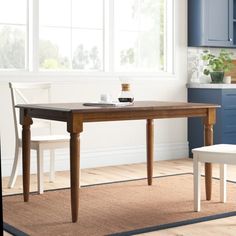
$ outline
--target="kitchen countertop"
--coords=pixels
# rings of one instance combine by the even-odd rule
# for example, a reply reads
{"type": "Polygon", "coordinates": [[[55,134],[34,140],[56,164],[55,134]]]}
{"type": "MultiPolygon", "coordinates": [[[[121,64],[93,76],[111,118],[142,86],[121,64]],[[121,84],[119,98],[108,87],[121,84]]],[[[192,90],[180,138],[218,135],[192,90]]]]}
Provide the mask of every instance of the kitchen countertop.
{"type": "Polygon", "coordinates": [[[198,88],[205,89],[203,88],[208,89],[234,89],[236,88],[236,84],[218,84],[204,83],[206,84],[202,83],[189,83],[185,86],[188,88],[198,88]]]}

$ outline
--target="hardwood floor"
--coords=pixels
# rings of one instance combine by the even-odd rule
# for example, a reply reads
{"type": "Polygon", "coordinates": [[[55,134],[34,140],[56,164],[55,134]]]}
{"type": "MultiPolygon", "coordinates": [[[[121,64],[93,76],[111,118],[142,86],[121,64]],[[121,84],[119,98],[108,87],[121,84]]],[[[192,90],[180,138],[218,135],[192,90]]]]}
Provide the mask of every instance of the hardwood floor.
{"type": "MultiPolygon", "coordinates": [[[[223,218],[225,219],[211,221],[179,227],[159,231],[145,234],[142,235],[153,236],[155,235],[160,236],[196,236],[200,235],[209,236],[232,236],[236,235],[236,217],[223,218]]],[[[85,185],[108,182],[133,179],[146,177],[146,163],[138,164],[104,167],[87,169],[83,169],[81,173],[81,185],[85,185]]],[[[173,174],[189,172],[192,172],[192,159],[182,159],[180,160],[165,161],[155,162],[154,167],[154,176],[168,175],[173,174]]],[[[45,174],[45,189],[51,189],[67,187],[69,186],[69,172],[56,172],[56,178],[54,183],[49,183],[47,174],[45,174]]],[[[3,180],[3,195],[18,193],[22,193],[22,183],[21,176],[18,176],[16,184],[13,189],[7,189],[8,178],[4,177],[3,180]]],[[[232,180],[236,180],[236,166],[228,166],[228,179],[232,180]]],[[[36,175],[31,175],[31,191],[36,191],[37,188],[36,175]]],[[[218,165],[213,165],[213,176],[218,177],[219,175],[219,170],[218,165]]]]}

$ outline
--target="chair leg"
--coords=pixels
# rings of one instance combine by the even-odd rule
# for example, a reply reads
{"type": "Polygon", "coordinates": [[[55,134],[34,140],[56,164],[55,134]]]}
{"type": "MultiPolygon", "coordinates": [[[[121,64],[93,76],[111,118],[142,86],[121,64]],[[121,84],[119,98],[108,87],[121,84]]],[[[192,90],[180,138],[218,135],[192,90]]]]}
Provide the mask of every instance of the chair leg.
{"type": "Polygon", "coordinates": [[[43,150],[39,147],[37,150],[37,171],[38,187],[38,192],[39,194],[43,194],[44,188],[44,173],[43,168],[44,164],[43,155],[43,150]]]}
{"type": "Polygon", "coordinates": [[[20,158],[19,153],[20,148],[18,144],[16,144],[15,149],[15,153],[13,165],[10,177],[8,184],[8,188],[13,188],[15,184],[17,176],[18,171],[19,159],[20,158]]]}
{"type": "Polygon", "coordinates": [[[55,152],[52,148],[50,151],[50,167],[49,180],[50,182],[54,182],[55,180],[55,152]]]}
{"type": "Polygon", "coordinates": [[[226,180],[227,172],[227,168],[226,164],[220,164],[220,201],[223,203],[227,202],[226,201],[226,180]]]}
{"type": "Polygon", "coordinates": [[[198,160],[197,156],[195,156],[194,159],[193,163],[194,169],[194,211],[200,211],[201,192],[201,164],[198,160]]]}

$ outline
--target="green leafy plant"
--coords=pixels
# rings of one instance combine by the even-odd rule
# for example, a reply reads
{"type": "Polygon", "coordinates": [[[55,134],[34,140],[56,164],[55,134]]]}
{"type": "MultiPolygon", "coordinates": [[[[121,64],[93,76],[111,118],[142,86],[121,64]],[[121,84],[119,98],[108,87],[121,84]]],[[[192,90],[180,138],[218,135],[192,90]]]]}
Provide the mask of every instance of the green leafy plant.
{"type": "Polygon", "coordinates": [[[233,67],[232,59],[233,53],[231,52],[229,52],[224,49],[222,49],[219,54],[218,56],[212,54],[207,50],[203,51],[203,52],[201,59],[206,62],[206,67],[203,72],[205,75],[209,75],[212,72],[226,72],[230,71],[233,67]]]}

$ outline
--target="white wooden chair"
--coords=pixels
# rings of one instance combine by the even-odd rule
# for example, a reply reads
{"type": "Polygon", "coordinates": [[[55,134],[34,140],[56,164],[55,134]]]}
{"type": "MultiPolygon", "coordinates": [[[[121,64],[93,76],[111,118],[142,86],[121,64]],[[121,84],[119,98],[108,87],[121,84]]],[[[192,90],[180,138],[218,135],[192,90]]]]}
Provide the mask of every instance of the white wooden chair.
{"type": "Polygon", "coordinates": [[[224,144],[217,144],[219,145],[203,146],[205,147],[196,148],[192,150],[193,154],[194,178],[194,211],[200,211],[201,189],[201,163],[219,163],[220,165],[220,201],[224,203],[225,201],[226,203],[226,180],[227,172],[226,168],[227,168],[226,164],[236,165],[236,145],[224,144]]]}
{"type": "MultiPolygon", "coordinates": [[[[50,93],[51,83],[9,83],[11,94],[13,113],[14,124],[15,130],[15,152],[14,161],[11,174],[8,185],[11,189],[14,185],[16,180],[19,161],[20,155],[20,148],[22,147],[21,132],[22,127],[19,124],[19,119],[18,109],[14,107],[16,104],[39,103],[46,103],[50,102],[50,93]]],[[[54,154],[55,149],[68,148],[69,146],[69,136],[65,135],[53,135],[52,132],[51,122],[34,119],[31,131],[32,135],[31,140],[31,149],[36,150],[37,156],[37,168],[38,190],[39,193],[43,193],[43,184],[44,180],[43,175],[44,175],[43,168],[44,164],[43,160],[43,156],[44,150],[50,150],[50,174],[49,176],[50,182],[53,182],[55,177],[55,158],[54,154]],[[37,133],[42,133],[45,135],[34,136],[35,128],[37,133]]]]}

